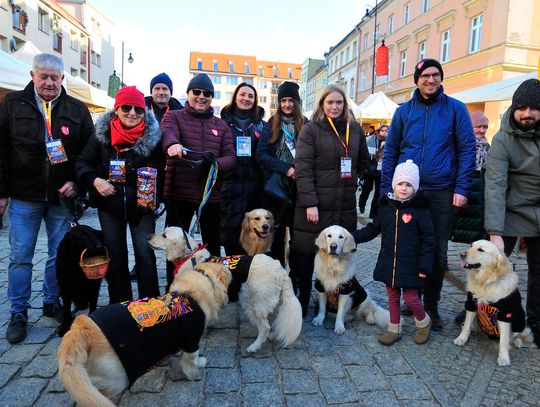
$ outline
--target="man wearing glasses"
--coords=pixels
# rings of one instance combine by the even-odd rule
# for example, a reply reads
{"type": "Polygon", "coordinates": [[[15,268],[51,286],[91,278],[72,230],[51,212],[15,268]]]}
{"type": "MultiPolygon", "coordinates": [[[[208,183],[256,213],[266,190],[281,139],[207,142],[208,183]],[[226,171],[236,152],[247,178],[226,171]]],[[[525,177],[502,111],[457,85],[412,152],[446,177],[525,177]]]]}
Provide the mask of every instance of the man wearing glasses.
{"type": "Polygon", "coordinates": [[[440,331],[443,325],[439,314],[438,307],[445,272],[447,268],[447,249],[456,207],[462,207],[466,205],[471,186],[471,174],[475,167],[475,138],[470,118],[464,104],[444,94],[442,83],[444,76],[443,70],[439,62],[433,59],[423,59],[415,65],[414,82],[418,86],[413,95],[412,99],[399,107],[394,114],[386,143],[382,169],[381,192],[386,193],[391,191],[391,182],[395,168],[399,164],[411,158],[420,168],[420,188],[418,195],[428,198],[430,212],[436,236],[436,252],[432,273],[428,276],[423,293],[426,312],[430,315],[433,331],[440,331]]]}
{"type": "Polygon", "coordinates": [[[6,339],[11,343],[19,343],[25,339],[27,331],[28,310],[32,293],[31,287],[34,251],[42,219],[45,223],[48,241],[48,254],[43,277],[43,315],[62,322],[62,309],[59,299],[60,294],[56,274],[56,257],[58,245],[68,230],[70,215],[59,200],[73,198],[76,194],[74,165],[75,159],[85,146],[94,129],[90,113],[83,103],[67,95],[62,85],[64,66],[62,59],[50,54],[41,54],[34,57],[30,74],[32,79],[24,90],[8,94],[0,108],[0,215],[5,212],[9,201],[9,225],[10,259],[8,269],[8,294],[11,316],[6,332],[6,339]]]}
{"type": "MultiPolygon", "coordinates": [[[[188,100],[182,110],[170,111],[163,118],[161,124],[163,135],[162,146],[166,156],[165,187],[164,194],[169,212],[167,220],[170,226],[179,226],[186,230],[190,229],[191,222],[205,196],[205,187],[209,178],[212,174],[212,164],[217,163],[217,178],[236,166],[236,154],[231,133],[226,122],[214,115],[214,110],[211,106],[214,94],[214,86],[207,74],[198,74],[192,78],[187,87],[188,100]]],[[[218,180],[203,207],[199,218],[203,242],[208,244],[208,249],[213,256],[220,256],[219,217],[221,199],[218,180]]],[[[173,267],[167,266],[167,280],[169,286],[172,281],[173,267]]]]}

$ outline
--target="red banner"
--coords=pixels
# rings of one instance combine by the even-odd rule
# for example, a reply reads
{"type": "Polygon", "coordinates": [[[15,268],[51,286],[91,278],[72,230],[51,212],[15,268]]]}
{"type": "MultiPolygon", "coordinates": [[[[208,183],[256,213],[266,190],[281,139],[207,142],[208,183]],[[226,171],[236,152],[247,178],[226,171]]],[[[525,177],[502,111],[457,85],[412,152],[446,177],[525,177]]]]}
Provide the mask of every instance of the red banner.
{"type": "Polygon", "coordinates": [[[388,47],[384,46],[384,40],[382,44],[378,49],[377,47],[375,60],[376,76],[388,76],[388,70],[389,54],[388,47]]]}

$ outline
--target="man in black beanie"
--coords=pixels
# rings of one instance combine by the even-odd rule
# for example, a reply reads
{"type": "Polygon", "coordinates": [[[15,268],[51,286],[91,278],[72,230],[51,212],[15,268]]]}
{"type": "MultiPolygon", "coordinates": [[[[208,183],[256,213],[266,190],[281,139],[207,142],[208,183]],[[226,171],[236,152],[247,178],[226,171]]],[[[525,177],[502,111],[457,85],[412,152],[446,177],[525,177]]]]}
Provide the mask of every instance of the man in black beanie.
{"type": "Polygon", "coordinates": [[[176,99],[172,97],[173,91],[173,83],[169,76],[165,73],[161,73],[152,78],[150,85],[150,90],[151,96],[145,97],[146,106],[153,112],[158,122],[161,122],[164,114],[170,110],[178,110],[183,108],[180,102],[176,99]]]}
{"type": "Polygon", "coordinates": [[[433,331],[440,331],[443,325],[438,310],[438,306],[447,264],[447,250],[456,207],[465,206],[471,187],[471,177],[475,167],[475,137],[469,114],[464,104],[446,95],[441,83],[444,77],[443,70],[439,62],[434,59],[426,58],[416,64],[414,72],[414,82],[417,86],[412,99],[400,106],[394,114],[385,145],[381,184],[381,193],[385,194],[391,191],[391,183],[396,166],[410,158],[420,167],[420,189],[417,194],[427,199],[436,237],[436,250],[432,273],[427,277],[423,294],[424,306],[431,319],[433,331]]]}
{"type": "Polygon", "coordinates": [[[494,136],[487,160],[485,183],[485,227],[493,243],[499,248],[500,252],[510,256],[518,237],[524,237],[527,253],[528,275],[526,306],[527,322],[533,332],[535,344],[540,348],[540,222],[538,214],[540,213],[540,175],[538,163],[540,155],[540,80],[530,79],[521,84],[513,95],[512,104],[502,117],[500,129],[494,136]]]}

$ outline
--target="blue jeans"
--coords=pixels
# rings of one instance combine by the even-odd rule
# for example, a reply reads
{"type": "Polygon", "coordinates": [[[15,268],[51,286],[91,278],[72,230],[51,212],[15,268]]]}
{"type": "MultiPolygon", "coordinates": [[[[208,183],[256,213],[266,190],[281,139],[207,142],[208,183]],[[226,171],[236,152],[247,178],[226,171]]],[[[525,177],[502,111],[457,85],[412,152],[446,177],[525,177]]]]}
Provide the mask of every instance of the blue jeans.
{"type": "Polygon", "coordinates": [[[48,256],[45,266],[43,281],[43,303],[52,303],[58,299],[60,294],[56,274],[56,257],[58,246],[69,229],[69,215],[66,209],[60,204],[40,203],[11,199],[9,207],[9,230],[10,254],[8,270],[8,298],[11,303],[11,313],[22,312],[29,308],[29,302],[31,295],[31,286],[34,253],[42,219],[45,223],[48,243],[48,256]]]}
{"type": "Polygon", "coordinates": [[[456,210],[453,204],[453,190],[432,190],[430,191],[419,191],[417,195],[425,197],[429,201],[429,205],[428,209],[431,217],[435,234],[435,241],[436,243],[432,273],[426,280],[423,292],[424,296],[424,306],[426,310],[437,310],[441,292],[443,285],[444,276],[447,269],[447,260],[448,242],[451,233],[456,210]]]}
{"type": "Polygon", "coordinates": [[[136,268],[138,290],[139,298],[160,296],[155,255],[153,250],[148,243],[148,236],[155,233],[155,222],[153,213],[147,213],[140,216],[129,216],[127,221],[121,216],[112,215],[99,208],[98,215],[103,234],[104,243],[108,250],[110,259],[109,267],[106,277],[108,285],[110,304],[133,300],[128,264],[127,226],[129,226],[132,239],[136,268]]]}

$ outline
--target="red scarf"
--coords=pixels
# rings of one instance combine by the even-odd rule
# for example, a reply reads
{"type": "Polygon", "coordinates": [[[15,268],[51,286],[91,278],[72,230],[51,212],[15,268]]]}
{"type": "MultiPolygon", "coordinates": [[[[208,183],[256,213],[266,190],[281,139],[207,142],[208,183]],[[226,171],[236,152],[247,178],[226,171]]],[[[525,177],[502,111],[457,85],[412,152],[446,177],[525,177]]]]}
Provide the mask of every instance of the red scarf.
{"type": "Polygon", "coordinates": [[[125,128],[118,117],[114,117],[110,122],[111,134],[111,142],[112,146],[117,147],[126,147],[134,145],[137,140],[142,136],[146,126],[144,119],[137,125],[135,127],[128,129],[125,128]]]}

